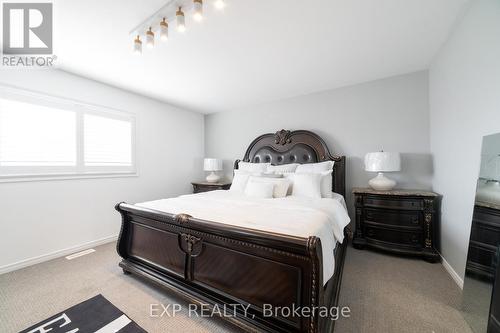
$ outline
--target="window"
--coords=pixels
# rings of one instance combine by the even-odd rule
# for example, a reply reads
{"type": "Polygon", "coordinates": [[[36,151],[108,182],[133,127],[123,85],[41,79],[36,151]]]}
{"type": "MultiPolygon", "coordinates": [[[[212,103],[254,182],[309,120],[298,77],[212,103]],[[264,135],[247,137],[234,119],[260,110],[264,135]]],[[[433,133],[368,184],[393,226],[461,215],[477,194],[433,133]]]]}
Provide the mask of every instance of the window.
{"type": "Polygon", "coordinates": [[[107,166],[128,167],[132,166],[132,151],[131,147],[132,129],[132,125],[130,121],[114,119],[88,114],[84,114],[84,160],[85,166],[107,166]]]}
{"type": "Polygon", "coordinates": [[[0,181],[21,180],[49,177],[82,177],[116,175],[132,175],[136,173],[134,157],[135,153],[134,146],[135,120],[133,116],[127,113],[40,95],[33,94],[2,88],[0,92],[0,181]]]}

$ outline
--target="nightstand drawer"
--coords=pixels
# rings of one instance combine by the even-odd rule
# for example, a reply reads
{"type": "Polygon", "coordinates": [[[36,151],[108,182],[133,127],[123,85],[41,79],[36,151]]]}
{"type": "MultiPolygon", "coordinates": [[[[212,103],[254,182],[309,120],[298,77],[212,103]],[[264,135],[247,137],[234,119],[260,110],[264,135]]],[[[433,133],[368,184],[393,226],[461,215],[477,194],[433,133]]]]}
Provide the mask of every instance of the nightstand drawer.
{"type": "Polygon", "coordinates": [[[467,260],[481,265],[487,268],[493,272],[496,251],[492,249],[482,246],[471,241],[469,248],[468,256],[467,260]]]}
{"type": "Polygon", "coordinates": [[[417,228],[422,227],[421,219],[420,216],[421,216],[420,212],[406,211],[383,210],[373,209],[365,209],[365,213],[364,217],[367,222],[374,222],[394,226],[415,227],[417,228]]]}
{"type": "Polygon", "coordinates": [[[471,231],[471,239],[469,240],[489,245],[496,247],[500,245],[500,229],[496,229],[478,222],[474,221],[471,231]]]}
{"type": "Polygon", "coordinates": [[[423,238],[422,233],[418,232],[405,232],[374,227],[366,226],[365,229],[365,236],[368,241],[372,240],[379,241],[401,245],[408,246],[415,248],[421,248],[423,242],[423,238]]]}
{"type": "Polygon", "coordinates": [[[394,209],[400,209],[419,210],[423,209],[423,204],[422,200],[414,199],[409,199],[387,198],[379,196],[375,196],[367,195],[364,199],[364,207],[374,207],[394,209]]]}

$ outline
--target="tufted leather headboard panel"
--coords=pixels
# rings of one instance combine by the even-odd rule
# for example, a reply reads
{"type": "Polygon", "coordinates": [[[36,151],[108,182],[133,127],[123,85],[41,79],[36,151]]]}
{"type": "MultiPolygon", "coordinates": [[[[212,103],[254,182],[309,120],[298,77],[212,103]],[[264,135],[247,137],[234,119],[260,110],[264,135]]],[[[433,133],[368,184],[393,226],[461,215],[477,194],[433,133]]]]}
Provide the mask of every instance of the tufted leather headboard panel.
{"type": "MultiPolygon", "coordinates": [[[[345,196],[345,156],[340,156],[332,155],[323,139],[314,133],[309,131],[303,130],[291,131],[283,130],[274,133],[270,133],[259,136],[251,143],[246,152],[243,161],[257,163],[270,163],[274,165],[293,163],[315,163],[330,160],[334,161],[333,174],[333,182],[332,187],[334,192],[338,193],[345,196]]],[[[234,168],[237,169],[239,160],[235,160],[234,168]]]]}

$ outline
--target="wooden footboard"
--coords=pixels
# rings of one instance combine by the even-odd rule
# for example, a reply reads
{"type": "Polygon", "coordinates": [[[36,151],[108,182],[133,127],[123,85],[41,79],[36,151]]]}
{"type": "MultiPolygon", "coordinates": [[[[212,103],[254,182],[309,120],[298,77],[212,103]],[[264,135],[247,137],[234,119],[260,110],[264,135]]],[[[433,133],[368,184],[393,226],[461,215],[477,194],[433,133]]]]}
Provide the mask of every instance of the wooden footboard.
{"type": "Polygon", "coordinates": [[[324,287],[322,277],[322,254],[320,241],[317,237],[301,238],[230,226],[194,218],[184,214],[174,215],[120,203],[115,206],[122,216],[122,226],[116,250],[123,259],[120,265],[124,271],[142,276],[187,297],[189,301],[214,307],[224,308],[235,316],[224,316],[246,330],[273,332],[324,332],[333,330],[333,321],[328,318],[320,318],[316,315],[296,316],[280,313],[269,316],[271,306],[274,313],[277,308],[308,308],[317,314],[313,307],[337,305],[346,241],[336,251],[336,273],[324,287]],[[243,306],[227,307],[235,304],[244,305],[248,309],[246,315],[243,306]]]}

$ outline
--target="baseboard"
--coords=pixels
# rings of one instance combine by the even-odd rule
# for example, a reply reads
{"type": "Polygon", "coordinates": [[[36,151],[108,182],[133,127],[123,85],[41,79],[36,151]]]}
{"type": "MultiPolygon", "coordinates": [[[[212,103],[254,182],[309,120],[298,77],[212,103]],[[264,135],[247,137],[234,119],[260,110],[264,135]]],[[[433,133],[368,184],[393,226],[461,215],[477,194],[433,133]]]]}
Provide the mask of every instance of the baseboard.
{"type": "Polygon", "coordinates": [[[61,257],[90,248],[111,242],[117,240],[118,235],[113,235],[100,239],[89,242],[72,247],[60,250],[43,255],[27,259],[14,263],[2,266],[0,266],[0,274],[2,274],[16,270],[36,264],[54,259],[61,257]]]}
{"type": "Polygon", "coordinates": [[[452,267],[445,259],[442,255],[440,255],[442,262],[442,264],[447,272],[448,272],[457,285],[463,290],[464,281],[463,280],[456,272],[452,267]]]}

